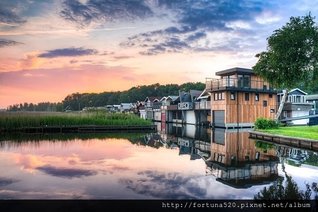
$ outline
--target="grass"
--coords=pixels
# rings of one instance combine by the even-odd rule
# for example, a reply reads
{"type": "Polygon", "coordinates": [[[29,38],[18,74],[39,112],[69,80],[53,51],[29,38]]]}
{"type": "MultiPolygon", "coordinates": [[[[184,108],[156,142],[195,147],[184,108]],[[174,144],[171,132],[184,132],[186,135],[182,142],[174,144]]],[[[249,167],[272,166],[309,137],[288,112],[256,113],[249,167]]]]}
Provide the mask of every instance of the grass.
{"type": "Polygon", "coordinates": [[[150,121],[142,119],[137,116],[133,114],[113,113],[109,113],[101,111],[93,112],[60,113],[56,112],[52,113],[46,112],[6,112],[0,113],[0,129],[17,129],[25,127],[31,127],[54,126],[72,126],[87,125],[110,126],[119,126],[117,125],[126,126],[144,126],[151,125],[150,121]]]}
{"type": "Polygon", "coordinates": [[[279,135],[294,137],[300,138],[304,138],[318,140],[318,126],[289,126],[287,127],[280,127],[276,129],[274,129],[258,130],[260,131],[272,134],[279,135]]]}

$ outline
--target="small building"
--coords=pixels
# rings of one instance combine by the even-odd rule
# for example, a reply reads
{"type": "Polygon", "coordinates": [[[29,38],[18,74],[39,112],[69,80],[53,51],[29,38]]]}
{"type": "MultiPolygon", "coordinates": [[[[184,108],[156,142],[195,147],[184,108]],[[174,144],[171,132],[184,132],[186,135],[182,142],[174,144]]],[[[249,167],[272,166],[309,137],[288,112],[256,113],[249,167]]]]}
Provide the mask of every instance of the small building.
{"type": "Polygon", "coordinates": [[[277,91],[271,87],[271,85],[255,74],[251,69],[239,68],[233,68],[217,72],[215,74],[221,78],[217,79],[206,79],[206,91],[211,94],[211,113],[212,125],[216,127],[230,128],[253,127],[256,120],[259,117],[274,119],[276,113],[277,107],[276,95],[277,91]]]}
{"type": "MultiPolygon", "coordinates": [[[[298,88],[294,88],[296,89],[293,89],[288,92],[287,99],[284,105],[280,119],[299,117],[302,116],[308,116],[313,106],[313,103],[309,103],[306,99],[307,93],[298,88]]],[[[298,120],[293,120],[289,122],[289,124],[296,125],[307,125],[309,121],[309,119],[302,119],[298,120]]],[[[278,103],[282,99],[283,93],[279,93],[278,96],[278,103]]]]}
{"type": "MultiPolygon", "coordinates": [[[[162,98],[156,97],[146,97],[145,101],[144,99],[145,104],[146,118],[151,120],[155,120],[155,112],[158,119],[158,112],[160,112],[160,108],[161,104],[160,99],[162,98]]],[[[162,119],[158,120],[159,121],[162,119]]]]}

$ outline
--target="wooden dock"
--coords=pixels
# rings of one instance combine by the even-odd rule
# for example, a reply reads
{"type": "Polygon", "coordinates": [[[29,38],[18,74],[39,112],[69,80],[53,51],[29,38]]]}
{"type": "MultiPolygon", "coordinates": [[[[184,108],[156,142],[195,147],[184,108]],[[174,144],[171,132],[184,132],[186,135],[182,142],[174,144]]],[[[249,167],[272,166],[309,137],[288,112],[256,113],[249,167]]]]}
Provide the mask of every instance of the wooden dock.
{"type": "Polygon", "coordinates": [[[308,139],[291,137],[279,135],[275,135],[267,133],[265,133],[254,131],[250,131],[249,134],[249,138],[254,139],[262,140],[284,145],[288,146],[293,147],[311,150],[318,151],[318,140],[308,139]]]}
{"type": "Polygon", "coordinates": [[[156,127],[155,125],[143,126],[126,126],[122,125],[114,126],[108,126],[88,125],[81,125],[77,126],[52,126],[32,127],[28,127],[13,129],[4,129],[0,130],[2,132],[9,132],[36,133],[94,133],[113,132],[152,132],[156,131],[156,127]]]}

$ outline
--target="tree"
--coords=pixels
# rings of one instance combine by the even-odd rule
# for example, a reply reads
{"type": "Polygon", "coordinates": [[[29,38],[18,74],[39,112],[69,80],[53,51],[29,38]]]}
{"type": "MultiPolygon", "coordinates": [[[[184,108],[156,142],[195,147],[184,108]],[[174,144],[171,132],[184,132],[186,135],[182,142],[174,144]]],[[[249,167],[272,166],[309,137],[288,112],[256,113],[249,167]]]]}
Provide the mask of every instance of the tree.
{"type": "MultiPolygon", "coordinates": [[[[302,17],[291,17],[289,22],[280,29],[274,31],[274,33],[267,39],[268,41],[267,51],[259,53],[255,56],[259,58],[255,66],[253,67],[253,71],[277,88],[286,89],[297,87],[308,90],[314,87],[317,87],[318,79],[318,27],[315,25],[314,18],[309,14],[302,17]]],[[[281,105],[285,103],[285,98],[281,100],[281,105]]],[[[279,109],[278,113],[282,112],[279,109]]],[[[277,114],[277,119],[280,114],[277,114]]]]}

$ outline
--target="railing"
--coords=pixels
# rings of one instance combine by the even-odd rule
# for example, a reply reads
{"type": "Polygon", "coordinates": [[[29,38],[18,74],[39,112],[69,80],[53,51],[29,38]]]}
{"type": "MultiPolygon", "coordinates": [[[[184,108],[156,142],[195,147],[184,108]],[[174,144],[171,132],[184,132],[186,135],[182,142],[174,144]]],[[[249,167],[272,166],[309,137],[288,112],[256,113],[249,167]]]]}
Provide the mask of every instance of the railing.
{"type": "Polygon", "coordinates": [[[230,79],[215,79],[207,78],[206,81],[206,90],[209,91],[228,90],[232,89],[235,90],[244,90],[248,89],[250,90],[269,91],[274,91],[276,90],[272,88],[268,82],[263,81],[259,80],[255,80],[237,79],[238,78],[230,79]]]}
{"type": "Polygon", "coordinates": [[[167,107],[167,110],[177,110],[178,108],[178,106],[176,105],[170,105],[165,107],[167,107]]]}
{"type": "Polygon", "coordinates": [[[209,101],[203,101],[201,102],[195,102],[195,109],[198,110],[211,109],[211,102],[209,101]]]}

